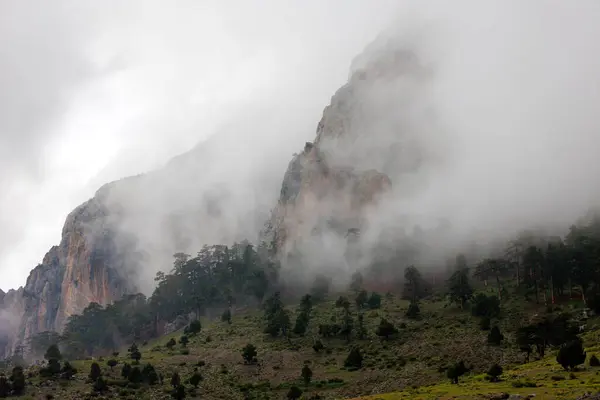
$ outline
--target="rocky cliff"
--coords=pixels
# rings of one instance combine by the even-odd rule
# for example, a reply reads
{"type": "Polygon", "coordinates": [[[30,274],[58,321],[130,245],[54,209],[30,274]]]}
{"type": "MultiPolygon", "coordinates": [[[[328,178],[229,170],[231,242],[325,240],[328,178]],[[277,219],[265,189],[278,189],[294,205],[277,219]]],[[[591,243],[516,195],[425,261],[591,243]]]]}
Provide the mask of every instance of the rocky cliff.
{"type": "Polygon", "coordinates": [[[278,185],[276,174],[260,173],[252,169],[257,166],[242,164],[254,162],[249,156],[237,163],[243,171],[230,176],[231,163],[224,153],[234,157],[245,150],[245,144],[232,143],[226,135],[202,145],[175,158],[162,168],[145,174],[127,178],[104,185],[92,197],[69,214],[64,225],[60,244],[50,249],[41,263],[31,271],[24,287],[0,294],[0,359],[6,357],[18,344],[25,344],[30,336],[43,331],[61,331],[71,315],[80,313],[89,303],[94,302],[104,305],[111,303],[128,293],[151,293],[154,283],[153,279],[157,270],[169,270],[172,264],[172,254],[181,251],[193,254],[206,243],[227,243],[247,238],[254,241],[273,201],[273,191],[278,185]]]}
{"type": "Polygon", "coordinates": [[[359,263],[357,256],[346,257],[360,239],[360,232],[368,228],[373,213],[384,198],[393,190],[407,194],[414,188],[414,173],[420,170],[425,152],[426,129],[421,123],[417,132],[415,121],[427,111],[418,97],[430,78],[427,69],[421,66],[414,53],[403,48],[395,43],[378,40],[354,61],[348,82],[336,92],[318,124],[314,142],[306,144],[302,152],[293,157],[284,176],[279,200],[263,233],[265,240],[270,241],[285,265],[291,266],[292,271],[298,262],[305,268],[318,270],[326,264],[329,271],[336,267],[343,270],[355,269],[358,265],[348,265],[349,258],[359,263]]]}
{"type": "MultiPolygon", "coordinates": [[[[415,99],[414,88],[427,80],[427,74],[412,53],[384,46],[369,50],[355,61],[348,83],[338,90],[324,111],[313,143],[307,143],[301,153],[293,156],[281,184],[275,153],[267,162],[261,154],[249,154],[247,142],[239,140],[239,131],[232,135],[222,135],[174,159],[161,169],[108,184],[97,191],[94,197],[77,208],[66,219],[60,244],[49,250],[42,263],[32,270],[23,288],[0,294],[0,359],[35,333],[50,330],[60,331],[71,315],[79,313],[92,301],[104,305],[134,291],[151,292],[155,272],[170,269],[173,253],[181,251],[193,254],[205,243],[228,243],[241,239],[257,240],[260,227],[269,220],[261,236],[272,243],[289,272],[301,257],[305,266],[317,269],[325,263],[330,267],[341,263],[363,229],[368,228],[370,215],[384,196],[397,186],[408,192],[411,187],[411,172],[420,168],[423,153],[421,144],[412,131],[412,117],[424,111],[409,101],[415,99]],[[282,188],[277,202],[277,187],[282,188]]],[[[252,140],[269,140],[261,145],[286,149],[286,140],[254,135],[252,140]]]]}

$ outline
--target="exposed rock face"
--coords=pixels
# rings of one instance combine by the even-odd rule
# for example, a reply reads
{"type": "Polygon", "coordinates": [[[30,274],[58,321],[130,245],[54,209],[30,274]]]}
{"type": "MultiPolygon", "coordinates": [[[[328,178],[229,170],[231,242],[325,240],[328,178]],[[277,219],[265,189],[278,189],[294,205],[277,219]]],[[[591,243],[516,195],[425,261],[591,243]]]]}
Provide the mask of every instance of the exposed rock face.
{"type": "Polygon", "coordinates": [[[413,173],[422,167],[422,158],[426,156],[424,143],[427,132],[416,132],[414,118],[422,119],[424,111],[423,102],[410,102],[426,85],[429,75],[410,51],[398,50],[393,43],[378,42],[355,60],[348,83],[338,90],[325,110],[318,125],[314,143],[307,143],[303,151],[293,157],[284,176],[279,202],[273,212],[269,223],[263,232],[265,240],[270,241],[285,265],[292,271],[298,259],[302,259],[302,267],[318,269],[326,264],[329,271],[333,268],[354,269],[347,262],[354,243],[360,241],[360,232],[369,226],[370,214],[392,189],[392,182],[408,193],[412,188],[413,173]],[[309,254],[319,254],[312,260],[309,254]]]}
{"type": "MultiPolygon", "coordinates": [[[[221,154],[234,155],[245,150],[245,145],[232,143],[225,137],[219,137],[220,141],[207,143],[175,158],[161,169],[107,184],[98,190],[93,198],[76,208],[66,219],[60,244],[50,249],[42,263],[32,270],[24,287],[0,294],[0,359],[9,355],[18,344],[27,344],[27,339],[37,333],[50,330],[61,332],[70,316],[81,313],[92,301],[104,306],[119,299],[124,295],[140,291],[150,294],[154,284],[153,278],[158,270],[169,270],[173,261],[172,254],[182,251],[192,254],[207,243],[227,243],[247,238],[254,241],[274,199],[273,193],[279,179],[274,172],[270,181],[267,174],[252,171],[253,165],[235,165],[250,176],[239,173],[231,179],[231,160],[221,154]]],[[[253,164],[252,158],[246,157],[242,161],[253,164]]]]}
{"type": "Polygon", "coordinates": [[[44,258],[43,262],[31,271],[25,286],[17,291],[9,291],[0,302],[6,318],[12,322],[4,348],[0,350],[0,356],[6,356],[19,344],[24,344],[31,335],[44,331],[61,331],[69,316],[81,312],[91,301],[105,305],[118,299],[124,294],[135,289],[121,276],[126,261],[131,259],[123,247],[124,240],[111,224],[106,207],[95,197],[76,209],[68,216],[63,230],[61,244],[50,249],[44,258]]]}

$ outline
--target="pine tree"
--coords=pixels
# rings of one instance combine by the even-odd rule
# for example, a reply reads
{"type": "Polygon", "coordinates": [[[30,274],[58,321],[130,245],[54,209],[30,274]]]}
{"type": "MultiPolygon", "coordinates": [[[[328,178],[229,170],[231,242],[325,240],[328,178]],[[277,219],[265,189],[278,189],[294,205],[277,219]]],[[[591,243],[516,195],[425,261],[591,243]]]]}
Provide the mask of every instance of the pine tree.
{"type": "Polygon", "coordinates": [[[586,353],[583,348],[583,344],[580,338],[575,339],[562,345],[560,348],[556,358],[557,362],[566,370],[573,370],[579,365],[584,363],[586,358],[586,353]]]}
{"type": "Polygon", "coordinates": [[[490,332],[487,339],[488,343],[492,345],[500,345],[504,338],[503,334],[502,334],[497,326],[493,326],[490,332]]]}
{"type": "Polygon", "coordinates": [[[312,378],[313,373],[311,369],[305,364],[301,372],[301,376],[305,384],[305,386],[308,386],[312,378]]]}
{"type": "Polygon", "coordinates": [[[134,364],[139,364],[139,361],[142,357],[141,352],[140,352],[136,343],[133,343],[129,349],[128,350],[129,354],[131,359],[134,360],[134,364]]]}
{"type": "Polygon", "coordinates": [[[358,347],[353,347],[349,353],[345,361],[344,362],[344,366],[347,368],[355,370],[356,369],[360,369],[362,366],[363,357],[358,347]]]}
{"type": "Polygon", "coordinates": [[[90,370],[89,377],[92,382],[96,381],[101,375],[101,369],[98,363],[94,362],[91,365],[90,370]]]}
{"type": "Polygon", "coordinates": [[[224,322],[228,323],[226,324],[231,324],[231,311],[228,307],[223,313],[221,317],[221,321],[224,322]]]}
{"type": "Polygon", "coordinates": [[[465,303],[472,298],[473,294],[473,290],[469,283],[468,273],[468,269],[463,268],[458,270],[453,273],[449,280],[449,293],[451,301],[460,305],[461,308],[464,308],[465,303]]]}
{"type": "Polygon", "coordinates": [[[248,344],[243,348],[242,352],[242,356],[246,364],[252,364],[256,363],[257,359],[257,352],[256,347],[252,344],[248,344]]]}

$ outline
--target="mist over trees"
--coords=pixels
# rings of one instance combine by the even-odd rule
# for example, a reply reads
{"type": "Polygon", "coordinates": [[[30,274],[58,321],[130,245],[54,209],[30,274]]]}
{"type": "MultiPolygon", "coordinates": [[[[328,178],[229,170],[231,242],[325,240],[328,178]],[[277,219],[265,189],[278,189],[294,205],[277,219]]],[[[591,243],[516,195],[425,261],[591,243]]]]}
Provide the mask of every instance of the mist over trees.
{"type": "MultiPolygon", "coordinates": [[[[193,315],[185,332],[192,334],[202,327],[196,317],[206,316],[230,323],[236,307],[262,304],[265,317],[265,332],[275,337],[305,334],[311,322],[311,315],[314,305],[329,295],[330,278],[322,274],[316,276],[309,288],[302,284],[294,285],[281,279],[279,263],[274,261],[266,243],[256,247],[246,241],[229,246],[223,245],[205,246],[194,256],[176,253],[170,273],[159,272],[156,276],[156,287],[150,298],[140,294],[130,295],[106,307],[91,303],[81,314],[70,316],[63,333],[43,332],[31,338],[25,352],[42,357],[49,347],[58,345],[65,357],[70,359],[97,354],[109,354],[124,344],[143,341],[162,334],[166,324],[183,316],[193,315]],[[295,313],[291,313],[284,305],[291,301],[300,303],[295,313]]],[[[353,336],[365,337],[362,310],[378,309],[383,299],[378,292],[368,292],[365,288],[388,287],[389,279],[377,280],[373,270],[395,271],[392,290],[411,302],[406,316],[416,320],[420,315],[418,302],[435,291],[445,292],[448,300],[460,308],[469,308],[474,316],[481,318],[482,329],[489,330],[489,343],[499,344],[504,335],[489,321],[500,316],[500,304],[507,296],[550,306],[562,299],[579,299],[592,310],[600,313],[600,219],[592,219],[587,223],[572,226],[564,238],[537,236],[508,243],[502,256],[485,258],[472,264],[464,254],[457,256],[450,269],[423,270],[414,265],[394,269],[395,264],[376,263],[359,273],[355,273],[348,286],[354,297],[339,296],[335,304],[339,318],[335,323],[318,326],[322,337],[339,336],[349,342],[353,336]],[[479,281],[494,286],[496,295],[474,294],[474,286],[479,281]],[[504,282],[517,285],[508,292],[504,282]],[[358,313],[354,314],[349,308],[354,303],[358,313]]],[[[560,337],[573,338],[565,321],[558,319],[521,327],[516,340],[528,355],[532,347],[542,356],[547,345],[564,340],[546,337],[540,333],[553,329],[560,337]]],[[[386,338],[398,332],[396,327],[383,318],[376,334],[386,338]]]]}

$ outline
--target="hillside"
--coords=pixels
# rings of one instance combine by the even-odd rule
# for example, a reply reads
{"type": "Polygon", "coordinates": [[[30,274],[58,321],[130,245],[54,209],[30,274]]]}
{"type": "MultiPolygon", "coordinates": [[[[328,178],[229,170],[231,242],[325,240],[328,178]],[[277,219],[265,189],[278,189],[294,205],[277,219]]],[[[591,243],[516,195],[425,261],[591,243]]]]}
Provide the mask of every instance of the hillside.
{"type": "MultiPolygon", "coordinates": [[[[123,363],[132,363],[125,348],[121,348],[114,371],[106,365],[111,356],[97,358],[109,387],[105,393],[94,393],[88,376],[93,359],[75,361],[71,363],[79,371],[72,380],[39,377],[37,366],[27,369],[28,383],[24,398],[40,398],[51,393],[57,398],[76,399],[87,397],[145,399],[171,398],[170,376],[176,370],[184,381],[197,371],[204,377],[196,391],[186,383],[187,398],[224,399],[284,399],[294,384],[303,390],[305,399],[339,399],[391,392],[362,399],[443,398],[469,399],[490,398],[487,394],[514,393],[543,395],[547,398],[576,399],[582,393],[600,390],[600,382],[595,369],[587,366],[572,377],[557,364],[552,353],[542,360],[520,365],[525,358],[514,342],[514,328],[526,321],[537,312],[543,313],[544,307],[512,301],[503,304],[498,325],[506,338],[500,346],[489,345],[486,339],[489,332],[481,330],[478,319],[441,299],[424,300],[420,303],[421,317],[416,320],[405,317],[409,302],[392,295],[383,296],[381,308],[358,310],[353,300],[350,309],[352,316],[363,312],[367,336],[363,339],[321,338],[325,348],[318,353],[312,348],[319,335],[318,326],[339,318],[343,312],[333,299],[339,295],[333,295],[314,307],[306,336],[293,335],[289,341],[281,337],[271,337],[263,332],[265,322],[261,310],[236,311],[229,324],[223,321],[202,319],[202,329],[199,334],[189,335],[189,341],[184,348],[179,342],[184,332],[180,330],[141,345],[140,368],[150,362],[165,380],[155,385],[129,383],[121,377],[123,363]],[[473,372],[462,378],[457,386],[447,383],[444,368],[460,359],[473,368],[473,372]],[[399,328],[398,336],[385,340],[375,334],[382,316],[399,328]],[[344,368],[344,361],[353,345],[359,347],[364,358],[362,369],[344,368]],[[486,382],[482,374],[494,363],[500,363],[506,370],[499,383],[486,382]],[[258,362],[254,365],[245,365],[241,350],[249,343],[256,345],[258,362]],[[306,387],[300,378],[303,365],[308,365],[313,372],[311,383],[306,387]],[[179,343],[169,349],[167,344],[172,338],[179,343]],[[530,386],[532,381],[537,387],[520,387],[520,382],[530,386]]],[[[600,321],[593,319],[588,322],[588,331],[584,337],[589,356],[600,349],[600,321]]],[[[574,303],[563,307],[576,309],[580,304],[574,303]]],[[[354,292],[343,293],[353,299],[354,292]]],[[[294,313],[295,305],[288,310],[294,313]]]]}

